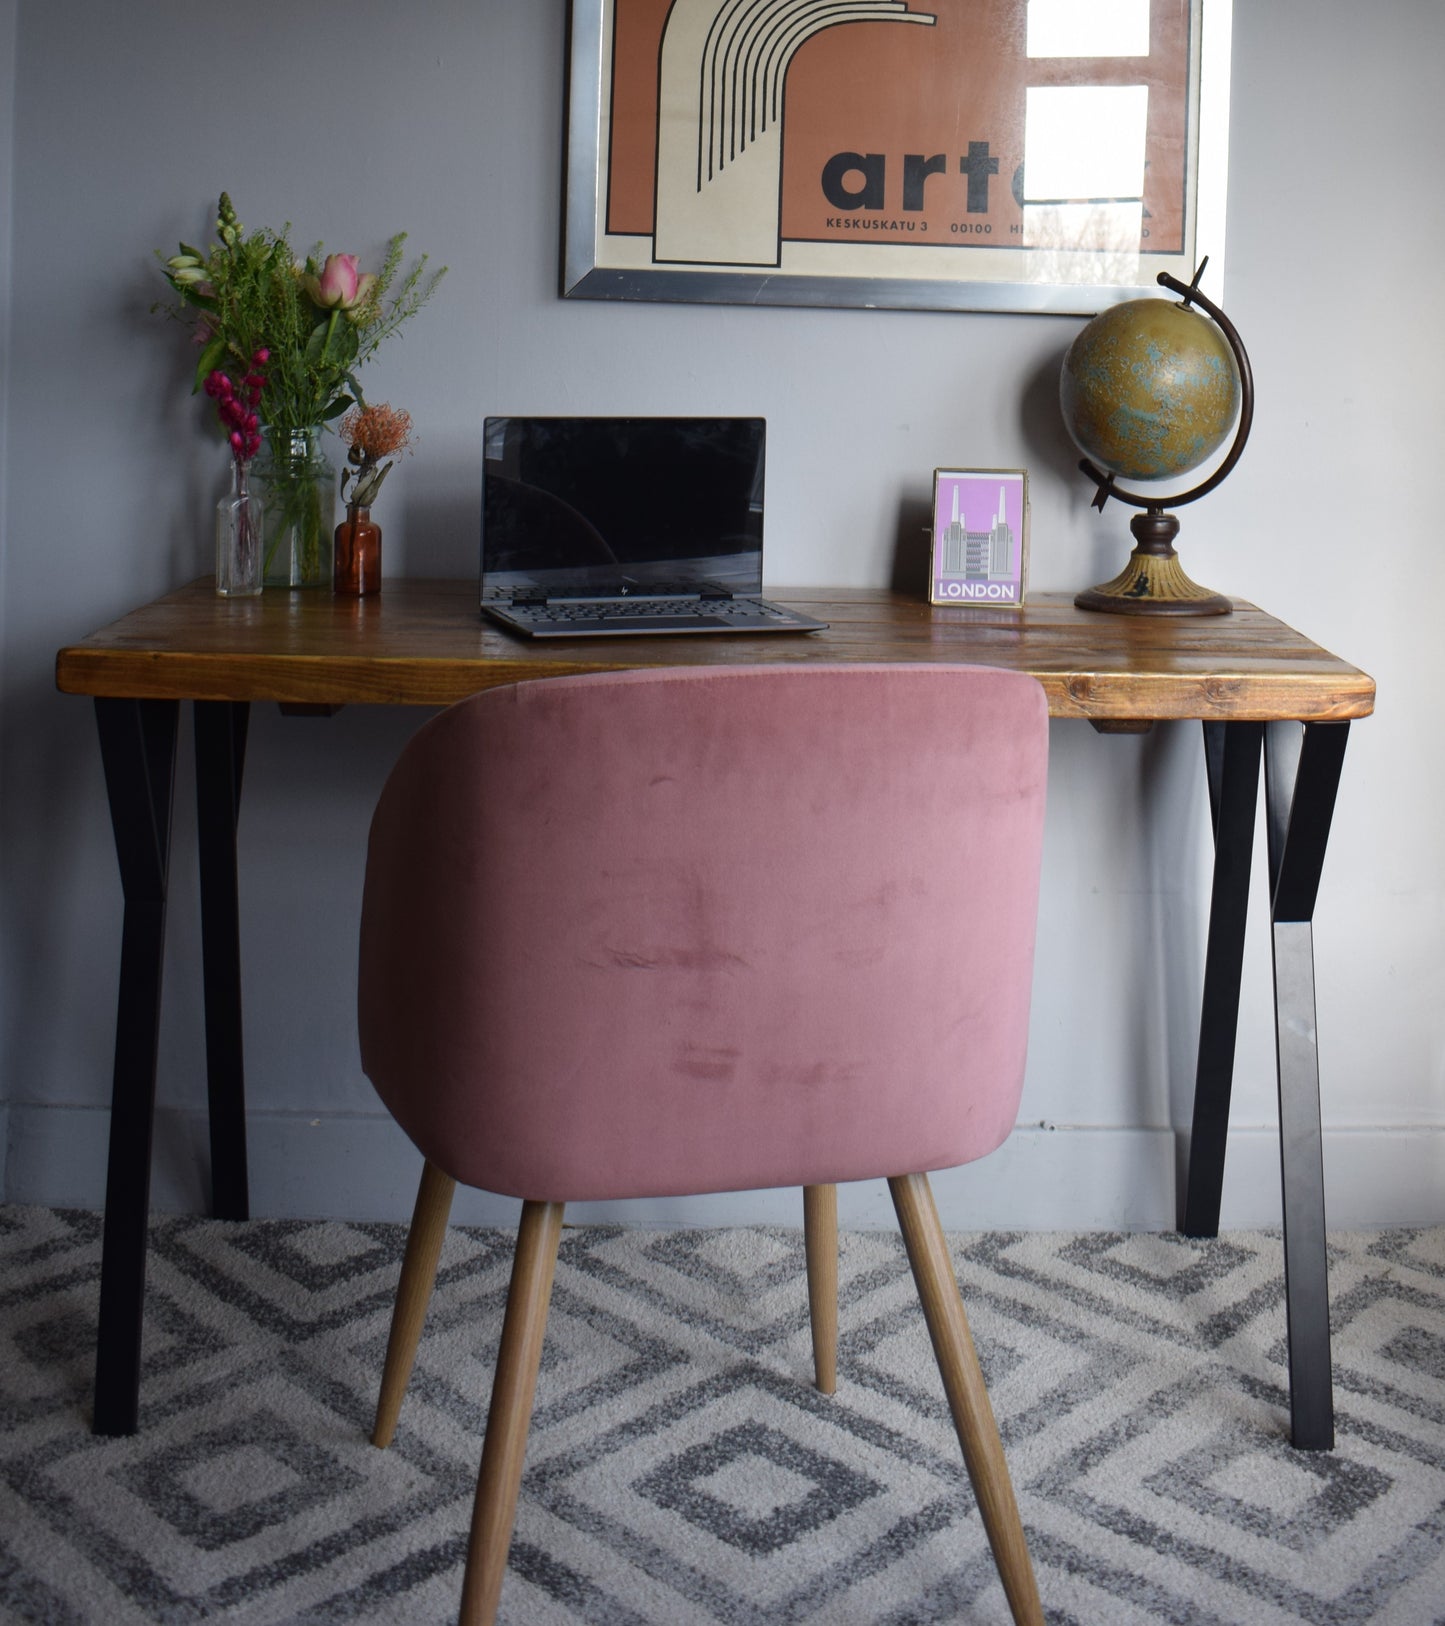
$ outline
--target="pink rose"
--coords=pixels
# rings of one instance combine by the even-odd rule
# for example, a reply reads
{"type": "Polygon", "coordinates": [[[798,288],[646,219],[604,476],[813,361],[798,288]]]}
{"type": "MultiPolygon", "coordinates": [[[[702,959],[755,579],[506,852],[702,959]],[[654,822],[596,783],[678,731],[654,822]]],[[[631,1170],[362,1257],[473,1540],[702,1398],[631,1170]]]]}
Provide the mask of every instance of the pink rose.
{"type": "Polygon", "coordinates": [[[345,254],[332,254],[327,256],[319,276],[306,274],[303,279],[307,291],[314,303],[323,308],[348,311],[365,302],[376,279],[373,274],[359,274],[357,256],[345,254]]]}

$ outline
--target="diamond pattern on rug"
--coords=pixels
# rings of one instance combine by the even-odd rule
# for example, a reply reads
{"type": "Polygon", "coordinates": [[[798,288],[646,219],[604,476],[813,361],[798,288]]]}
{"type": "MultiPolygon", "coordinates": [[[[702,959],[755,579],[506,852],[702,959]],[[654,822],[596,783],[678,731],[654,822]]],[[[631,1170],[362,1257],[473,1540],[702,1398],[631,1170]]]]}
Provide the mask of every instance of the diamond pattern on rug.
{"type": "Polygon", "coordinates": [[[248,1419],[244,1439],[228,1429],[205,1429],[128,1467],[113,1481],[131,1491],[148,1512],[202,1549],[215,1551],[283,1526],[303,1522],[327,1500],[359,1490],[362,1477],[271,1413],[262,1410],[248,1419]]]}
{"type": "Polygon", "coordinates": [[[774,1429],[750,1421],[723,1430],[711,1438],[664,1460],[636,1480],[631,1488],[663,1509],[674,1511],[702,1531],[749,1553],[770,1556],[881,1492],[878,1482],[774,1429]]]}
{"type": "MultiPolygon", "coordinates": [[[[0,1622],[124,1626],[147,1622],[452,1622],[514,1234],[454,1228],[395,1443],[383,1453],[367,1443],[404,1233],[397,1225],[156,1219],[152,1231],[140,1434],[106,1441],[88,1434],[99,1257],[97,1216],[0,1206],[0,1622]]],[[[1301,1454],[1289,1447],[1279,1236],[1237,1232],[1221,1238],[993,1233],[950,1240],[1001,1427],[1048,1617],[1053,1625],[1438,1626],[1445,1621],[1445,1228],[1331,1236],[1338,1448],[1301,1454]]],[[[645,1231],[589,1227],[565,1230],[501,1616],[513,1626],[895,1626],[1008,1621],[899,1239],[888,1232],[841,1237],[839,1394],[814,1391],[800,1231],[645,1231]]]]}
{"type": "Polygon", "coordinates": [[[1285,1469],[1259,1452],[1256,1440],[1234,1427],[1198,1443],[1145,1482],[1145,1489],[1168,1497],[1171,1501],[1300,1553],[1315,1554],[1327,1542],[1339,1537],[1352,1522],[1392,1488],[1390,1478],[1377,1470],[1331,1453],[1297,1453],[1285,1469]]]}
{"type": "MultiPolygon", "coordinates": [[[[760,1363],[728,1363],[700,1383],[695,1378],[607,1430],[594,1423],[571,1449],[538,1455],[523,1484],[535,1506],[672,1589],[671,1618],[747,1622],[830,1618],[829,1600],[841,1600],[856,1579],[906,1561],[916,1544],[973,1515],[957,1447],[925,1455],[851,1409],[760,1363]],[[743,1505],[698,1493],[700,1481],[746,1454],[814,1482],[811,1501],[795,1498],[781,1514],[749,1517],[743,1505]]],[[[968,1543],[985,1552],[977,1531],[968,1543]]]]}

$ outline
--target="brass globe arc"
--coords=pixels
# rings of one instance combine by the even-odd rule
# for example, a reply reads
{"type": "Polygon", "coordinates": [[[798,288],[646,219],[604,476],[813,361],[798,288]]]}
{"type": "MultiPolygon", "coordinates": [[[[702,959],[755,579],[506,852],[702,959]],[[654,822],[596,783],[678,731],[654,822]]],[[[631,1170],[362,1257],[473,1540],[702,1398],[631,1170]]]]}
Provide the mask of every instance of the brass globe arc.
{"type": "Polygon", "coordinates": [[[1188,285],[1165,271],[1157,275],[1158,284],[1180,295],[1184,306],[1199,305],[1222,332],[1236,360],[1240,382],[1240,408],[1230,448],[1216,469],[1205,479],[1183,493],[1166,497],[1147,496],[1117,487],[1116,476],[1101,469],[1087,457],[1077,465],[1097,486],[1092,505],[1102,511],[1109,497],[1144,511],[1129,521],[1136,545],[1124,570],[1110,581],[1076,594],[1074,603],[1080,608],[1111,613],[1138,615],[1199,615],[1231,613],[1233,604],[1227,596],[1199,586],[1184,573],[1173,545],[1181,524],[1170,510],[1192,502],[1214,490],[1231,472],[1243,451],[1253,423],[1254,399],[1252,371],[1245,347],[1233,323],[1217,305],[1199,290],[1198,284],[1209,261],[1205,257],[1188,285]]]}

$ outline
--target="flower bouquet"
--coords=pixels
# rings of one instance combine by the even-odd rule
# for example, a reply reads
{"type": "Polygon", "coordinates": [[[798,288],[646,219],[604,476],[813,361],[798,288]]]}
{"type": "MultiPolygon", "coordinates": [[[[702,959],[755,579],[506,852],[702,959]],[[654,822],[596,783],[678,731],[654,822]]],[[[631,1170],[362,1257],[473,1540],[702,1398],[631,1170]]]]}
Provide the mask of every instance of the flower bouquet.
{"type": "Polygon", "coordinates": [[[262,348],[269,354],[256,405],[265,440],[256,468],[257,481],[264,484],[263,516],[266,582],[287,585],[329,585],[334,470],[319,448],[321,429],[364,399],[356,374],[382,343],[427,302],[446,268],[428,274],[425,254],[402,275],[404,232],[391,237],[379,272],[361,273],[356,255],[324,254],[320,244],[299,264],[289,244],[288,229],[245,231],[227,194],[220,195],[216,242],[204,253],[185,244],[162,267],[178,299],[169,309],[176,317],[199,311],[197,389],[216,371],[251,367],[251,358],[262,348]]]}

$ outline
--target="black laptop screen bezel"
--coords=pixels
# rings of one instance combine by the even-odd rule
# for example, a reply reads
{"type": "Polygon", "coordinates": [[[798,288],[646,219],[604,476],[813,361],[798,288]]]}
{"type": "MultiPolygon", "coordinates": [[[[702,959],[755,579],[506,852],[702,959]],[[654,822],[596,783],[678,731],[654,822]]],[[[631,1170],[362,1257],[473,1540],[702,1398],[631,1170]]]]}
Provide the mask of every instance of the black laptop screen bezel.
{"type": "Polygon", "coordinates": [[[590,597],[720,587],[737,594],[761,592],[767,421],[753,416],[628,417],[495,415],[485,419],[481,567],[481,600],[506,602],[519,596],[590,597]]]}

